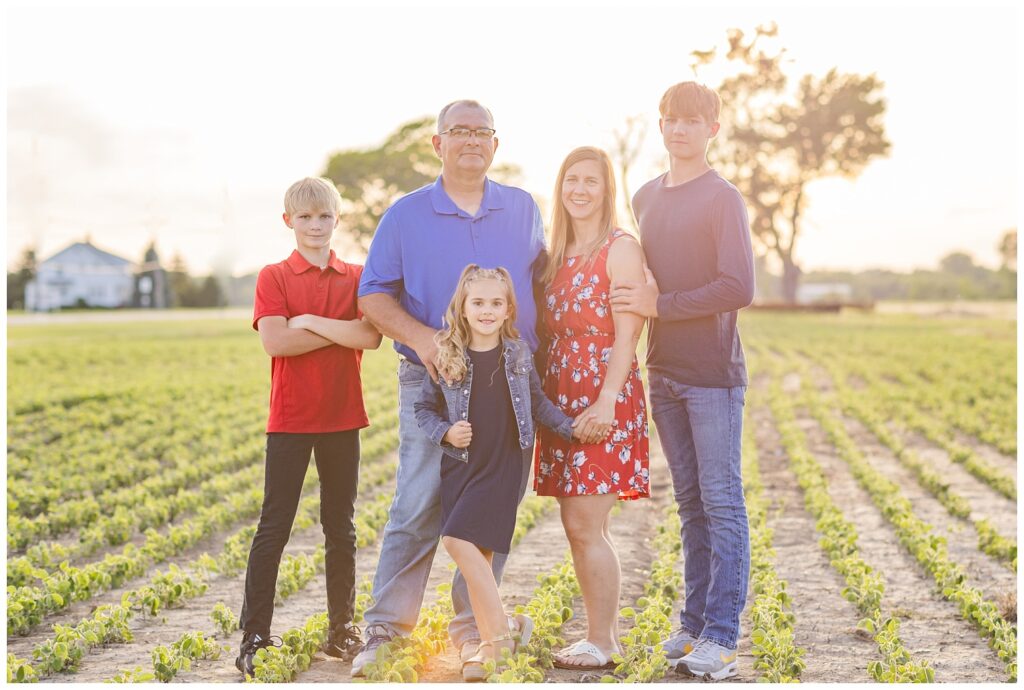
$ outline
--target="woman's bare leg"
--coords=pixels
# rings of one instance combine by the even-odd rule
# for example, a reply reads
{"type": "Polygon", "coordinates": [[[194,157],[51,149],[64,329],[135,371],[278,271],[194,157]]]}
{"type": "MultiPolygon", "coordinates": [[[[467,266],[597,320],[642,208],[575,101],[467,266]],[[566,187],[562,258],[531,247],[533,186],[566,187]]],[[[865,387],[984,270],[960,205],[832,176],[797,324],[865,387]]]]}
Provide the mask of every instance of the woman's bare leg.
{"type": "MultiPolygon", "coordinates": [[[[587,639],[607,654],[619,651],[617,630],[621,575],[618,557],[610,538],[610,512],[617,499],[615,493],[606,495],[565,497],[558,498],[562,520],[571,548],[575,570],[583,596],[588,628],[587,639]]],[[[561,659],[566,663],[585,665],[595,663],[587,655],[561,659]]]]}

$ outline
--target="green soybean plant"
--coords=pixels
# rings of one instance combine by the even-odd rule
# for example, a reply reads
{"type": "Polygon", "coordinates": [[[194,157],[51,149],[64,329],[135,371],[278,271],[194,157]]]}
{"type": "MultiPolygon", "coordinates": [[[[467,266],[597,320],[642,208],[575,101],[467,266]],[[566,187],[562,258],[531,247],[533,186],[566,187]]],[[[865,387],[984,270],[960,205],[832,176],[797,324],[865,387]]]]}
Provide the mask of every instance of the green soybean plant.
{"type": "Polygon", "coordinates": [[[226,638],[239,629],[239,620],[237,615],[222,602],[218,602],[213,608],[210,614],[211,621],[213,621],[220,636],[226,638]]]}

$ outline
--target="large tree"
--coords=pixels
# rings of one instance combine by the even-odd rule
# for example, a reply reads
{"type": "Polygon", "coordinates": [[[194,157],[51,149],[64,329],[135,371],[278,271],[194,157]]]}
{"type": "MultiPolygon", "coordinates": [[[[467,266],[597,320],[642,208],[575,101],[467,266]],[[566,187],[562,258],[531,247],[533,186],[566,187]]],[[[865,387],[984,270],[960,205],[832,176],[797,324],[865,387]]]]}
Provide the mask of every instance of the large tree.
{"type": "MultiPolygon", "coordinates": [[[[433,181],[441,173],[441,163],[431,145],[431,137],[435,132],[435,117],[423,117],[403,124],[378,147],[346,150],[331,155],[323,175],[334,181],[347,206],[342,212],[341,230],[356,239],[364,249],[368,247],[381,216],[397,198],[433,181]]],[[[492,167],[490,176],[499,181],[513,183],[519,174],[518,166],[506,164],[492,167]]]]}
{"type": "Polygon", "coordinates": [[[402,125],[377,148],[351,149],[332,154],[323,175],[334,181],[347,206],[342,213],[342,229],[367,247],[378,222],[384,212],[397,197],[432,181],[440,173],[440,163],[431,145],[430,138],[434,131],[434,118],[424,117],[402,125]]]}
{"type": "Polygon", "coordinates": [[[854,179],[872,159],[888,154],[889,146],[882,121],[886,106],[881,93],[883,84],[876,76],[843,73],[834,68],[822,76],[803,75],[793,88],[784,68],[785,48],[765,48],[762,43],[777,36],[777,26],[758,27],[751,38],[738,29],[727,31],[728,49],[722,60],[716,49],[692,52],[694,73],[699,73],[702,67],[723,61],[731,73],[716,87],[722,99],[722,133],[713,141],[712,156],[716,165],[743,193],[751,213],[751,229],[764,250],[775,253],[783,267],[782,295],[787,302],[795,302],[800,272],[794,253],[802,228],[801,222],[808,204],[807,185],[814,180],[836,176],[854,179]]]}

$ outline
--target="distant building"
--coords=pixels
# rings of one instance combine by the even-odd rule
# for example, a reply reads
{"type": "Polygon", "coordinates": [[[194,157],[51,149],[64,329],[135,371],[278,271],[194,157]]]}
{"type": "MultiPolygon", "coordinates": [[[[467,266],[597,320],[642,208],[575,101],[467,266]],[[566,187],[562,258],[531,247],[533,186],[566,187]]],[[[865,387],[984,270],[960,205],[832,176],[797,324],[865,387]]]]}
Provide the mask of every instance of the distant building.
{"type": "Polygon", "coordinates": [[[166,270],[161,267],[155,247],[151,244],[146,250],[143,263],[139,268],[135,276],[135,285],[132,306],[138,308],[170,308],[172,302],[170,281],[166,270]]]}
{"type": "Polygon", "coordinates": [[[74,307],[97,307],[114,308],[131,306],[136,284],[135,267],[131,261],[102,250],[87,241],[73,244],[38,264],[35,278],[26,284],[25,305],[28,311],[46,311],[74,307]]]}
{"type": "Polygon", "coordinates": [[[796,302],[802,304],[809,304],[825,302],[840,303],[850,302],[853,295],[853,290],[851,285],[847,283],[802,283],[797,287],[796,302]]]}

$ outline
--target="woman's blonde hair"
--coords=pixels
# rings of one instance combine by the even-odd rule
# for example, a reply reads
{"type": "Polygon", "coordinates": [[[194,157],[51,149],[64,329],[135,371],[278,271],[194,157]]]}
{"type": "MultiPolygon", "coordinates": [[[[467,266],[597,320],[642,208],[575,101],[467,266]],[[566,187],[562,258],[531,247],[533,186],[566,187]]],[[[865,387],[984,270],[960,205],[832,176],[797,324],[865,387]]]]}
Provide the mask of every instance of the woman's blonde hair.
{"type": "Polygon", "coordinates": [[[470,341],[470,327],[465,315],[464,305],[472,282],[483,280],[495,280],[504,284],[508,311],[507,317],[500,330],[503,339],[519,338],[519,334],[515,326],[517,307],[513,283],[509,272],[504,268],[485,269],[475,264],[469,264],[462,272],[454,294],[444,317],[444,328],[435,335],[435,342],[438,347],[438,371],[449,381],[458,381],[463,379],[467,370],[465,350],[470,341]]]}
{"type": "Polygon", "coordinates": [[[570,152],[561,165],[556,181],[553,195],[554,203],[550,240],[549,262],[544,272],[543,281],[545,285],[550,284],[564,261],[567,247],[571,244],[574,238],[571,218],[562,201],[562,188],[568,169],[580,161],[591,160],[598,162],[603,174],[605,185],[605,192],[601,210],[601,222],[602,230],[599,237],[584,253],[583,266],[592,261],[618,225],[615,205],[616,191],[614,172],[609,156],[599,148],[586,146],[577,148],[570,152]]]}

